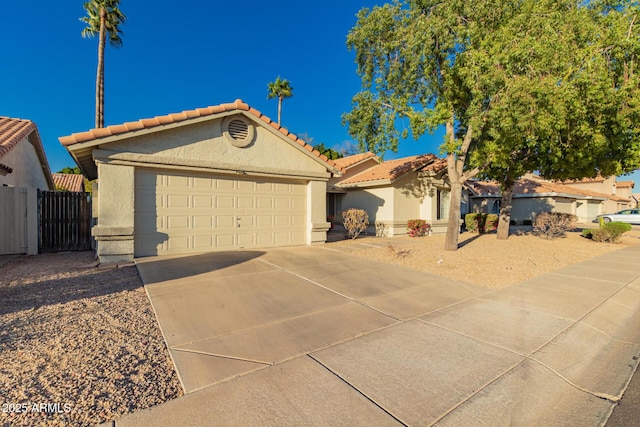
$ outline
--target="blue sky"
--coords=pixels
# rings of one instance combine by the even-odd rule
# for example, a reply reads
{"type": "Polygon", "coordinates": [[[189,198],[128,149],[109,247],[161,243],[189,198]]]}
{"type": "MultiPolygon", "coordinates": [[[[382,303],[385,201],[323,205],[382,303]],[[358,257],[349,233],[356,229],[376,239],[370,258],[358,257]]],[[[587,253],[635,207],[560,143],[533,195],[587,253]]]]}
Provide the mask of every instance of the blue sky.
{"type": "MultiPolygon", "coordinates": [[[[295,96],[283,102],[282,124],[296,134],[313,138],[313,143],[323,142],[329,147],[340,148],[354,142],[341,122],[341,115],[351,109],[351,97],[361,88],[352,53],[346,47],[346,35],[355,24],[358,10],[384,2],[369,0],[326,0],[322,2],[283,0],[279,2],[247,1],[239,3],[196,0],[146,2],[121,0],[121,8],[128,18],[123,28],[123,47],[116,49],[107,46],[105,65],[105,125],[114,124],[233,101],[239,98],[275,120],[277,116],[277,101],[266,99],[268,83],[279,75],[291,81],[295,96]]],[[[97,58],[97,39],[83,39],[80,34],[84,26],[78,19],[85,15],[82,1],[31,0],[9,2],[3,6],[3,24],[0,28],[0,38],[3,42],[0,64],[0,115],[28,119],[37,123],[52,171],[75,164],[58,141],[58,137],[94,128],[95,112],[95,78],[97,58]]],[[[398,153],[386,153],[386,159],[437,151],[443,138],[441,133],[434,136],[426,135],[418,141],[409,140],[401,143],[398,153]]],[[[640,191],[640,171],[630,177],[636,181],[635,193],[640,191]]]]}

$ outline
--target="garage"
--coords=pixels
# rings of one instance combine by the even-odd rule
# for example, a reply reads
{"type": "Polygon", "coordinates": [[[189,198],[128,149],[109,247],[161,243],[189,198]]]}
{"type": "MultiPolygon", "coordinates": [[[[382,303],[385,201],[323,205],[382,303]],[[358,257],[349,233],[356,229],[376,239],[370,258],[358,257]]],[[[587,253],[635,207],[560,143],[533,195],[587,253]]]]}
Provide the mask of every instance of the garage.
{"type": "Polygon", "coordinates": [[[87,178],[99,180],[93,195],[95,225],[92,229],[101,263],[131,262],[136,257],[198,253],[212,251],[316,244],[325,242],[330,225],[326,219],[326,184],[329,179],[342,174],[341,168],[302,139],[242,101],[235,102],[144,119],[73,134],[60,139],[87,178]]]}
{"type": "Polygon", "coordinates": [[[306,244],[306,183],[298,181],[250,178],[240,179],[236,177],[162,171],[141,168],[136,170],[135,182],[135,256],[161,255],[202,252],[207,251],[295,245],[306,244]]]}

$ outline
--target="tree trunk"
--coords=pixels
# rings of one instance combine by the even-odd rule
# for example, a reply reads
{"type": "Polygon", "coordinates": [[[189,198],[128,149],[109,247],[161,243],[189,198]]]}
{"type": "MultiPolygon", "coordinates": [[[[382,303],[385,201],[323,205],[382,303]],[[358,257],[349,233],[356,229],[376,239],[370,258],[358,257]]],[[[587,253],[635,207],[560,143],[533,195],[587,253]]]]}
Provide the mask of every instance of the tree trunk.
{"type": "Polygon", "coordinates": [[[501,191],[502,195],[499,216],[497,234],[497,240],[507,240],[509,236],[513,192],[514,182],[509,181],[504,183],[504,187],[501,191]]]}
{"type": "Polygon", "coordinates": [[[281,113],[283,98],[284,97],[280,96],[278,98],[278,116],[277,121],[278,119],[278,125],[282,124],[281,123],[281,113]]]}
{"type": "Polygon", "coordinates": [[[462,184],[457,178],[456,181],[450,179],[450,189],[451,187],[449,213],[445,245],[445,251],[456,251],[458,248],[458,243],[460,231],[461,203],[462,184]]]}
{"type": "Polygon", "coordinates": [[[106,19],[106,9],[101,8],[100,13],[100,31],[99,35],[98,58],[96,86],[96,114],[95,127],[100,128],[104,127],[104,55],[106,40],[106,27],[105,23],[106,19]]]}

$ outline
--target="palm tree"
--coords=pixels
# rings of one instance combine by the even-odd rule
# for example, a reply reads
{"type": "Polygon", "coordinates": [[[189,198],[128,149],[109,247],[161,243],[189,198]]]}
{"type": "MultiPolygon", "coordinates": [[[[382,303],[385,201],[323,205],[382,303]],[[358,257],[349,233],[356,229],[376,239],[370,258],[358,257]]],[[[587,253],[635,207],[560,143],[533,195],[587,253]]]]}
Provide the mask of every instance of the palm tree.
{"type": "Polygon", "coordinates": [[[278,98],[278,118],[277,123],[280,124],[281,120],[281,115],[282,103],[283,99],[288,98],[293,96],[293,87],[290,86],[290,82],[285,79],[281,79],[279,75],[275,81],[268,84],[268,94],[267,99],[278,98]]]}
{"type": "Polygon", "coordinates": [[[111,46],[116,47],[122,46],[121,31],[119,26],[126,21],[126,17],[118,8],[119,4],[119,0],[91,0],[84,3],[84,8],[88,15],[79,19],[88,26],[81,31],[84,38],[89,38],[99,34],[98,59],[96,83],[96,128],[100,128],[104,127],[104,52],[107,36],[111,46]]]}

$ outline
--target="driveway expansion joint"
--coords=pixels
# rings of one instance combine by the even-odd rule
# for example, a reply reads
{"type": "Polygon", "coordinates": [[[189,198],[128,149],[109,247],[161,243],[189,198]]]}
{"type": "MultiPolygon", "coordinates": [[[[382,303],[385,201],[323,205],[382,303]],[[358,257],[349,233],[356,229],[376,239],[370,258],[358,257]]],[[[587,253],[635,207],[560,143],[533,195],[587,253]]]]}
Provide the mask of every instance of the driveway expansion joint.
{"type": "Polygon", "coordinates": [[[260,364],[272,367],[273,363],[269,362],[251,359],[227,355],[212,353],[201,351],[189,349],[180,348],[176,347],[171,347],[172,350],[188,353],[198,354],[208,356],[221,358],[241,361],[260,364]]]}
{"type": "Polygon", "coordinates": [[[408,427],[409,425],[379,403],[362,391],[356,387],[339,374],[317,359],[311,354],[307,354],[308,357],[328,371],[330,373],[336,377],[342,382],[362,396],[397,421],[404,426],[408,427]]]}

